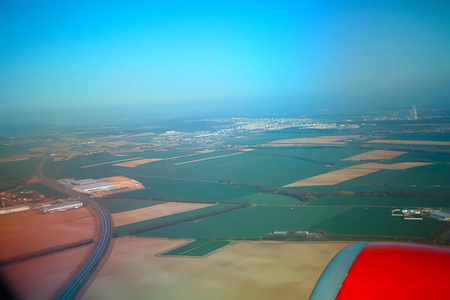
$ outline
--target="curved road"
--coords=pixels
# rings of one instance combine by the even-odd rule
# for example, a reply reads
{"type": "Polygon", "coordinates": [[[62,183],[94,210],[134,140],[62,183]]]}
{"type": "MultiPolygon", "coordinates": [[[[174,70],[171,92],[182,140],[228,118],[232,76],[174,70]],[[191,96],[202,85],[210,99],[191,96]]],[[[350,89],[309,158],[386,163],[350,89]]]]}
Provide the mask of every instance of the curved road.
{"type": "Polygon", "coordinates": [[[73,280],[59,296],[58,299],[68,299],[76,295],[74,293],[89,276],[94,271],[107,249],[109,243],[111,231],[111,221],[108,215],[101,205],[88,196],[84,194],[77,192],[54,180],[44,175],[42,169],[46,159],[45,157],[43,161],[38,167],[37,172],[42,181],[49,185],[65,192],[70,195],[77,197],[89,203],[98,213],[100,217],[100,238],[92,255],[88,261],[73,280]]]}

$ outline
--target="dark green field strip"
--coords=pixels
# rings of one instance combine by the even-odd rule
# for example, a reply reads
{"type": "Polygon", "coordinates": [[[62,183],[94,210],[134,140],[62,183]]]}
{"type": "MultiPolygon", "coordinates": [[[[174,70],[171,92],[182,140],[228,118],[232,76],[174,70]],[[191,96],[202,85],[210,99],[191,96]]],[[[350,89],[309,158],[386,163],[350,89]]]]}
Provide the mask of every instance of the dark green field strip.
{"type": "Polygon", "coordinates": [[[166,202],[160,201],[148,200],[144,199],[122,198],[107,198],[103,199],[97,199],[96,201],[100,203],[108,209],[112,213],[117,213],[137,209],[165,203],[166,202]]]}
{"type": "Polygon", "coordinates": [[[134,234],[138,234],[140,232],[145,232],[151,230],[155,228],[161,228],[171,226],[182,223],[213,215],[240,208],[243,206],[235,205],[223,205],[219,204],[195,210],[185,212],[181,213],[135,223],[117,227],[116,226],[113,230],[116,236],[125,236],[134,234]]]}
{"type": "Polygon", "coordinates": [[[231,199],[230,202],[237,203],[248,203],[258,205],[264,205],[285,206],[293,206],[302,205],[305,203],[294,198],[280,195],[271,194],[267,194],[257,193],[259,194],[254,194],[237,198],[231,199]]]}
{"type": "Polygon", "coordinates": [[[366,197],[327,197],[325,198],[318,198],[315,202],[307,204],[309,206],[358,206],[369,207],[378,206],[401,207],[417,207],[450,208],[450,198],[410,198],[380,197],[366,197]]]}
{"type": "Polygon", "coordinates": [[[163,254],[163,255],[176,256],[204,256],[208,254],[229,244],[230,244],[230,241],[220,241],[202,240],[198,240],[193,242],[173,250],[163,254]]]}
{"type": "Polygon", "coordinates": [[[328,234],[351,235],[371,235],[409,237],[426,237],[444,223],[440,221],[427,217],[422,221],[412,221],[404,220],[400,217],[391,217],[391,208],[361,208],[357,207],[316,224],[310,227],[311,230],[323,230],[328,234]]]}
{"type": "Polygon", "coordinates": [[[151,197],[159,200],[195,202],[218,203],[224,202],[227,203],[232,199],[257,193],[257,190],[251,188],[227,185],[212,182],[208,182],[185,180],[179,180],[147,177],[143,176],[134,176],[133,178],[142,183],[148,189],[130,192],[116,195],[122,195],[128,197],[151,197]]]}
{"type": "Polygon", "coordinates": [[[269,233],[273,230],[287,230],[291,229],[306,230],[316,224],[340,214],[350,209],[343,207],[299,207],[277,206],[258,206],[249,208],[237,210],[230,212],[172,226],[146,232],[138,235],[144,237],[159,237],[182,238],[205,239],[232,239],[259,238],[269,233]]]}

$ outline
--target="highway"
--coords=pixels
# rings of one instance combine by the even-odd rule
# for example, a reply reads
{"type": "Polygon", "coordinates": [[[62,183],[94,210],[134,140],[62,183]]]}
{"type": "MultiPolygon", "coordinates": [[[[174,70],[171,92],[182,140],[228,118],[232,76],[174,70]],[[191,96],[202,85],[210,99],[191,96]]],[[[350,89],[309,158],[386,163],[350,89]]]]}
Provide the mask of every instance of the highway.
{"type": "Polygon", "coordinates": [[[89,203],[98,213],[100,217],[100,237],[95,249],[88,261],[72,281],[59,296],[58,299],[69,299],[75,296],[74,292],[77,291],[93,272],[101,260],[107,249],[109,243],[111,232],[111,221],[107,212],[103,209],[104,208],[87,195],[77,192],[54,180],[44,175],[42,169],[46,159],[46,156],[38,167],[37,172],[40,179],[48,185],[63,191],[72,196],[77,197],[89,203]]]}

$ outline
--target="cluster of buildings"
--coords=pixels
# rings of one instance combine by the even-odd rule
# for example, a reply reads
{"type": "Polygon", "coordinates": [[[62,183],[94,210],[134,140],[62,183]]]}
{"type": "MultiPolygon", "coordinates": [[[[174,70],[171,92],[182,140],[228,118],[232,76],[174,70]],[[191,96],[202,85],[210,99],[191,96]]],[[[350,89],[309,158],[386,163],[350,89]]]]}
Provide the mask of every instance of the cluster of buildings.
{"type": "Polygon", "coordinates": [[[114,189],[116,189],[115,185],[107,182],[100,182],[96,180],[92,179],[75,180],[73,179],[61,179],[60,182],[72,189],[74,189],[84,193],[94,193],[106,191],[114,189]]]}
{"type": "Polygon", "coordinates": [[[394,216],[404,217],[402,218],[405,220],[423,220],[422,214],[421,210],[413,209],[404,208],[400,209],[395,209],[391,211],[391,215],[394,216]]]}
{"type": "Polygon", "coordinates": [[[32,203],[42,201],[46,198],[44,196],[36,192],[32,191],[21,191],[23,192],[16,193],[4,192],[0,192],[0,194],[1,206],[4,207],[8,206],[28,203],[32,203]]]}
{"type": "Polygon", "coordinates": [[[47,203],[32,207],[29,205],[23,204],[10,206],[8,207],[0,208],[0,215],[9,214],[26,211],[33,209],[39,210],[44,213],[51,213],[64,211],[72,209],[75,209],[83,207],[83,202],[73,200],[69,199],[59,200],[54,203],[47,203]]]}
{"type": "Polygon", "coordinates": [[[424,214],[428,215],[433,218],[444,221],[450,221],[450,210],[435,210],[431,208],[415,209],[401,208],[403,209],[395,209],[391,211],[391,215],[394,216],[398,216],[402,217],[406,220],[423,220],[422,214],[423,215],[424,214]]]}

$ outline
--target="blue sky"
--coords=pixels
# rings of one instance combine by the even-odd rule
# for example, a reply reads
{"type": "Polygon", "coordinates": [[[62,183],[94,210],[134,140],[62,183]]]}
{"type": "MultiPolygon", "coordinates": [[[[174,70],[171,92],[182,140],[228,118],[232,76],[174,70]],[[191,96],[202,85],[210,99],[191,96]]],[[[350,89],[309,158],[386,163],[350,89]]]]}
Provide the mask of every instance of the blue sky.
{"type": "Polygon", "coordinates": [[[4,111],[44,109],[66,110],[104,106],[119,107],[130,105],[150,107],[154,105],[208,105],[248,101],[256,103],[283,101],[300,106],[307,106],[314,102],[340,105],[382,104],[445,103],[449,96],[450,60],[450,1],[178,1],[20,1],[4,0],[0,5],[0,98],[4,111]]]}

